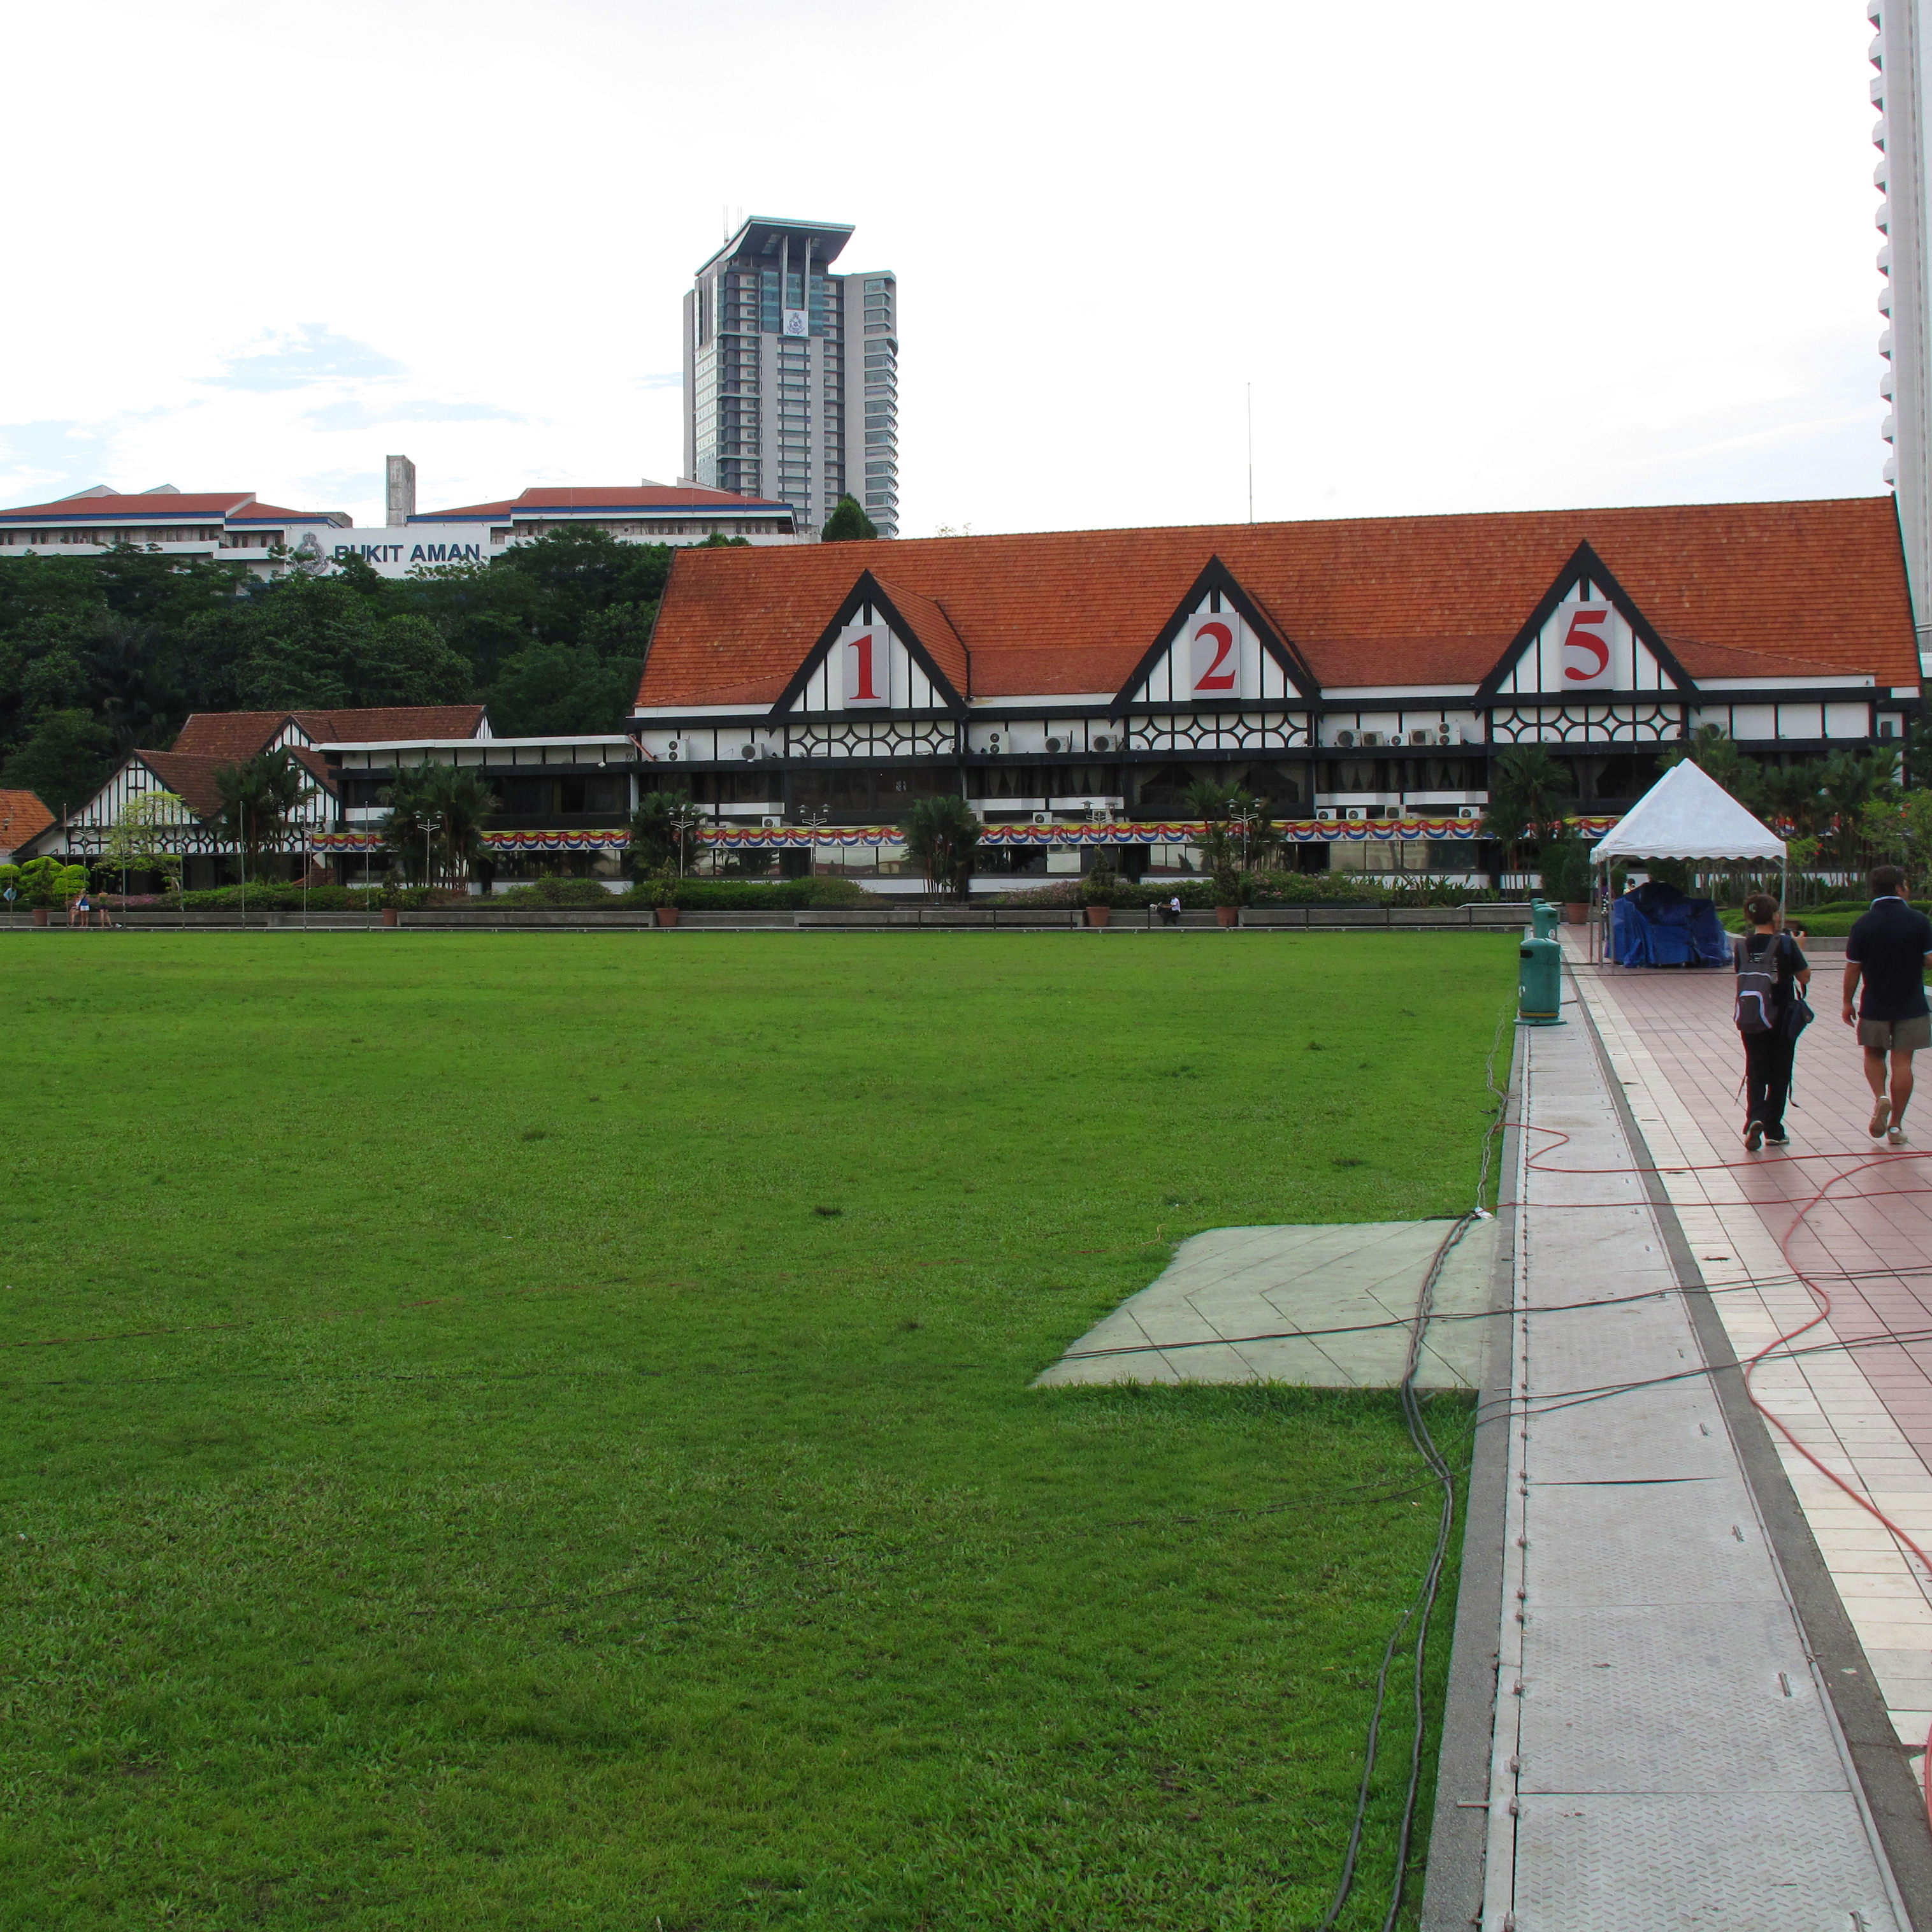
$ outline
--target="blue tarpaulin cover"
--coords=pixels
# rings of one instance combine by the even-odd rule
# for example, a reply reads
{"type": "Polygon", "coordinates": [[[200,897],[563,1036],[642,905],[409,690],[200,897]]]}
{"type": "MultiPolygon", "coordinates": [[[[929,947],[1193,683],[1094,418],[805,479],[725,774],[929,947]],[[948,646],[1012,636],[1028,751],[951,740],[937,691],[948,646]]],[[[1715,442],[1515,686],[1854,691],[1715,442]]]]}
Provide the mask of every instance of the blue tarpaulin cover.
{"type": "Polygon", "coordinates": [[[1612,953],[1616,964],[1628,966],[1729,964],[1731,959],[1730,942],[1720,922],[1712,899],[1688,898],[1673,886],[1649,881],[1615,901],[1612,908],[1612,953]]]}

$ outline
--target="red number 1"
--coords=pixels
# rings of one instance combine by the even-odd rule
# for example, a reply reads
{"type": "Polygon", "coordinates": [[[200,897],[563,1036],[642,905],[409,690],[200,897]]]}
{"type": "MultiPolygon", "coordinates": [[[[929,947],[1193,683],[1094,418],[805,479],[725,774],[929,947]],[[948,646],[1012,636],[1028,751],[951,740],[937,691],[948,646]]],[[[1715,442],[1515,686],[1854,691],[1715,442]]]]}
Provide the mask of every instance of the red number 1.
{"type": "Polygon", "coordinates": [[[859,653],[859,685],[854,695],[854,701],[878,701],[880,695],[873,688],[874,635],[869,633],[853,642],[853,648],[859,653]]]}

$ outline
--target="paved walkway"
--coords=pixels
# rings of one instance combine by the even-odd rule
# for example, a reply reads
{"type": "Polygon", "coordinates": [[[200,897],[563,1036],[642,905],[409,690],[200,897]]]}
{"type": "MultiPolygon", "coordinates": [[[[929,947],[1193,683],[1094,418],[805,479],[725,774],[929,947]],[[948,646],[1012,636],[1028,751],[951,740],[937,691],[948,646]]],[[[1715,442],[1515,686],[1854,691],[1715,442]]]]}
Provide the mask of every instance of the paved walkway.
{"type": "MultiPolygon", "coordinates": [[[[1502,1623],[1480,1915],[1485,1932],[1645,1932],[1692,1927],[1778,1932],[1906,1926],[1838,1716],[1746,1471],[1746,1450],[1711,1377],[1691,1372],[1705,1357],[1677,1267],[1588,1026],[1523,1032],[1517,1069],[1522,1118],[1569,1135],[1560,1164],[1607,1172],[1570,1175],[1531,1171],[1542,1136],[1522,1133],[1504,1198],[1516,1201],[1512,1371],[1508,1430],[1502,1623]],[[1579,1392],[1635,1382],[1606,1400],[1576,1400],[1579,1392]]],[[[1440,1897],[1424,1923],[1447,1924],[1468,1910],[1440,1897]]]]}
{"type": "MultiPolygon", "coordinates": [[[[1886,1151],[1864,1132],[1870,1104],[1856,1046],[1838,1018],[1840,952],[1814,961],[1819,1020],[1801,1039],[1789,1148],[1747,1160],[1741,1145],[1740,1054],[1730,1017],[1730,975],[1604,969],[1576,974],[1579,990],[1593,1011],[1657,1165],[1688,1169],[1714,1162],[1746,1162],[1725,1172],[1665,1173],[1664,1181],[1735,1349],[1742,1358],[1808,1318],[1815,1305],[1778,1245],[1820,1184],[1886,1151]]],[[[1832,1294],[1832,1319],[1804,1339],[1826,1351],[1763,1366],[1754,1379],[1759,1394],[1813,1452],[1932,1550],[1932,1160],[1892,1160],[1856,1174],[1839,1192],[1808,1215],[1790,1256],[1832,1294]]],[[[1916,1753],[1932,1724],[1932,1606],[1923,1576],[1892,1537],[1781,1441],[1779,1456],[1886,1698],[1901,1742],[1916,1753]]],[[[1907,1115],[1907,1131],[1932,1155],[1932,1078],[1907,1115]]]]}

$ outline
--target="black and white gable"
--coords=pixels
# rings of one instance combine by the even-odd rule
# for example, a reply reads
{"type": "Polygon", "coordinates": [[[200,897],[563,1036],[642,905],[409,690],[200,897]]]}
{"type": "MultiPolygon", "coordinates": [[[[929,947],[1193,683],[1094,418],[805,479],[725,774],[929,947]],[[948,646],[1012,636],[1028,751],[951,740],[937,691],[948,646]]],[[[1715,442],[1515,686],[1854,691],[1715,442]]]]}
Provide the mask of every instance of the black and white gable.
{"type": "Polygon", "coordinates": [[[1300,702],[1304,692],[1282,641],[1216,559],[1197,582],[1118,697],[1126,705],[1194,704],[1208,706],[1247,704],[1290,704],[1300,702]]]}
{"type": "Polygon", "coordinates": [[[882,711],[896,712],[948,712],[962,709],[961,701],[907,620],[868,576],[848,601],[773,708],[777,712],[817,713],[882,711]]]}
{"type": "Polygon", "coordinates": [[[1533,698],[1545,703],[1578,697],[1600,700],[1604,694],[1670,692],[1690,688],[1692,682],[1604,566],[1586,547],[1571,561],[1484,685],[1484,694],[1503,699],[1533,698]]]}

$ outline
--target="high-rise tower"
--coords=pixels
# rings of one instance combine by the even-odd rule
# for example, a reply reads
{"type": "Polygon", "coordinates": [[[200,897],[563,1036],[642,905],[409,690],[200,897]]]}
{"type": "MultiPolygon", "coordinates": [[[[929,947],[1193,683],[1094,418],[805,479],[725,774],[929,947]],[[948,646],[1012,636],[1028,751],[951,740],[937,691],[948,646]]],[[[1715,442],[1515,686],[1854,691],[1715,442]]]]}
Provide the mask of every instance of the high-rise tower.
{"type": "Polygon", "coordinates": [[[1880,344],[1888,365],[1880,386],[1892,408],[1883,430],[1893,449],[1883,473],[1894,489],[1922,662],[1932,669],[1932,369],[1928,369],[1928,346],[1932,346],[1932,260],[1928,260],[1927,182],[1928,161],[1924,67],[1928,0],[1868,0],[1867,13],[1877,32],[1869,52],[1878,73],[1871,83],[1871,97],[1881,116],[1873,136],[1882,154],[1874,176],[1882,196],[1876,219],[1886,238],[1877,260],[1886,280],[1880,306],[1889,320],[1880,344]]]}
{"type": "Polygon", "coordinates": [[[844,493],[857,497],[884,536],[898,533],[896,386],[898,336],[896,277],[886,271],[862,275],[829,272],[853,231],[848,225],[752,218],[700,269],[684,304],[685,473],[701,484],[790,502],[802,525],[820,525],[844,493]]]}

